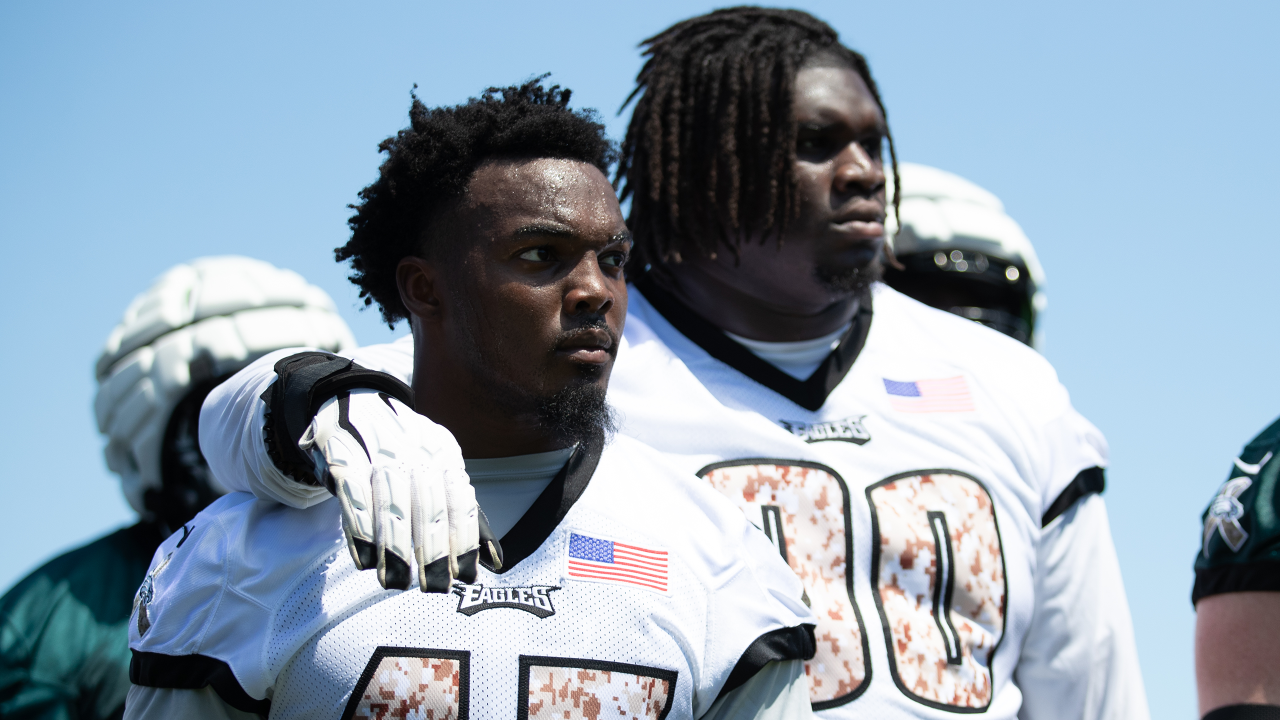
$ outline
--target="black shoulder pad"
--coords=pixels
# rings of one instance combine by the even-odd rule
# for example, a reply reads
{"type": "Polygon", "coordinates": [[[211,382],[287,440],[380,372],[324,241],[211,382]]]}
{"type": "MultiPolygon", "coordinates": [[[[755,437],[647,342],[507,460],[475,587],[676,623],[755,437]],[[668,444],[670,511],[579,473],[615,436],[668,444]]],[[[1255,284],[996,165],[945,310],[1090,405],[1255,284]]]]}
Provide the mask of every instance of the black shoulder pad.
{"type": "Polygon", "coordinates": [[[269,457],[282,472],[301,483],[317,486],[323,484],[316,476],[314,463],[297,445],[321,405],[342,393],[355,389],[369,389],[381,391],[413,407],[412,389],[392,375],[367,369],[346,358],[323,352],[303,352],[283,358],[273,367],[278,377],[260,396],[266,405],[264,439],[269,457]]]}

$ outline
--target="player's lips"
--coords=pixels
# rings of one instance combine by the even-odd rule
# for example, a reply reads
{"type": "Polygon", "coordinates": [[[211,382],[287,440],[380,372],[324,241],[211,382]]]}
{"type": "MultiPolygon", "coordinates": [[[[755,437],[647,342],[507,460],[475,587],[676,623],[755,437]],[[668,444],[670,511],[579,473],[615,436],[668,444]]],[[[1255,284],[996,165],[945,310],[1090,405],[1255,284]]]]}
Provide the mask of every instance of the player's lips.
{"type": "Polygon", "coordinates": [[[592,364],[604,364],[610,361],[613,355],[611,351],[615,344],[615,340],[611,332],[604,328],[589,328],[576,331],[572,331],[561,339],[557,344],[556,351],[574,361],[592,364]]]}
{"type": "Polygon", "coordinates": [[[843,233],[870,239],[883,236],[885,231],[884,224],[884,207],[877,203],[859,203],[837,215],[831,219],[831,226],[843,233]]]}

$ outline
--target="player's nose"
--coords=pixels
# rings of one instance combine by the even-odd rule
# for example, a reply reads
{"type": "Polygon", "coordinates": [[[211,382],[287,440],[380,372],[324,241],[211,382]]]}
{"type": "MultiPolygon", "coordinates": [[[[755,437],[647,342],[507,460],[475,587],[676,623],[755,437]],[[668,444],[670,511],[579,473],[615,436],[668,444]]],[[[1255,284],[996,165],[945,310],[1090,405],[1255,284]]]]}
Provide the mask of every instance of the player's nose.
{"type": "Polygon", "coordinates": [[[839,194],[868,193],[878,190],[885,182],[883,163],[878,159],[872,157],[860,142],[851,142],[835,157],[836,167],[834,178],[834,188],[839,194]]]}
{"type": "Polygon", "coordinates": [[[587,314],[603,315],[611,309],[615,301],[613,291],[600,266],[599,259],[593,251],[587,251],[567,276],[563,302],[563,311],[568,315],[587,314]]]}

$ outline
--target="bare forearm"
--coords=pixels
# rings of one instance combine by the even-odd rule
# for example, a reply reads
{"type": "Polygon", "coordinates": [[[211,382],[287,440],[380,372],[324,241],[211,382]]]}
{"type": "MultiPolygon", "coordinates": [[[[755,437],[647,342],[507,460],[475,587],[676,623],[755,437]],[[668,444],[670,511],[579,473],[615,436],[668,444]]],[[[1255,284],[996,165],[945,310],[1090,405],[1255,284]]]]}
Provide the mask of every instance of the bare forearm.
{"type": "Polygon", "coordinates": [[[1196,672],[1200,715],[1227,705],[1244,704],[1280,705],[1280,592],[1236,592],[1205,597],[1196,605],[1197,615],[1195,646],[1196,672]]]}

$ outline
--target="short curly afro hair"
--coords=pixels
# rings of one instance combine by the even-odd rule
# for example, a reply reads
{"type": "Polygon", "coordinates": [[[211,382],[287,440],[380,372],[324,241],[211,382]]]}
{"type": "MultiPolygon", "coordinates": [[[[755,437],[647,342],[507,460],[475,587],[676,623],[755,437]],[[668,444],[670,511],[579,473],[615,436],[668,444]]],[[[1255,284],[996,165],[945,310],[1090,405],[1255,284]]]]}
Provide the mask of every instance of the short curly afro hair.
{"type": "Polygon", "coordinates": [[[354,214],[348,221],[352,238],[334,252],[337,262],[350,261],[354,273],[348,278],[359,287],[366,307],[376,302],[390,327],[409,315],[400,298],[395,275],[400,260],[406,256],[430,256],[437,240],[430,235],[433,223],[450,202],[464,193],[476,168],[494,158],[561,158],[589,163],[607,175],[618,154],[595,110],[569,110],[570,90],[556,85],[544,87],[545,74],[518,86],[487,89],[481,96],[454,107],[426,108],[413,93],[409,127],[380,143],[379,150],[388,154],[376,181],[360,191],[354,214]]]}

